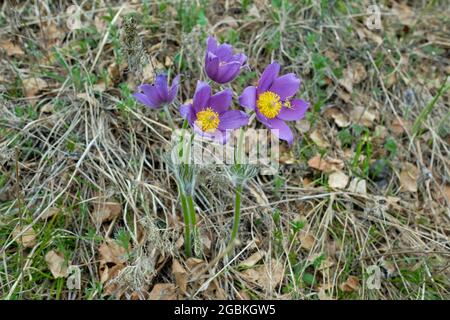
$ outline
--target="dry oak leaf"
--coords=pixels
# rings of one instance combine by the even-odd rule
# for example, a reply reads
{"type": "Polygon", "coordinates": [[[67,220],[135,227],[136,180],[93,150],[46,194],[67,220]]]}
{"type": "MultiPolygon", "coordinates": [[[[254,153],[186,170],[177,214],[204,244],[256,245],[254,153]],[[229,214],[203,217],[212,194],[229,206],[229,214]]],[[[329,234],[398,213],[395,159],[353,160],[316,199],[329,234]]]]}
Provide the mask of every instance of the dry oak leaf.
{"type": "Polygon", "coordinates": [[[49,23],[43,24],[42,28],[45,38],[44,38],[47,43],[47,45],[52,46],[54,46],[58,44],[59,40],[63,35],[62,29],[55,24],[56,23],[49,23]]]}
{"type": "Polygon", "coordinates": [[[312,250],[316,240],[314,236],[308,232],[302,231],[299,234],[300,246],[305,249],[309,251],[312,250]]]}
{"type": "Polygon", "coordinates": [[[342,170],[344,167],[344,163],[342,160],[333,158],[321,158],[321,155],[317,155],[312,158],[308,160],[308,166],[312,168],[321,171],[329,173],[330,172],[342,170]]]}
{"type": "Polygon", "coordinates": [[[358,106],[353,108],[353,109],[350,113],[350,117],[353,122],[356,123],[364,125],[370,128],[373,127],[374,123],[377,118],[377,113],[367,108],[360,106],[358,106]]]}
{"type": "Polygon", "coordinates": [[[105,243],[101,244],[99,248],[100,258],[101,262],[108,263],[112,263],[119,264],[124,263],[127,259],[127,255],[126,257],[127,252],[126,249],[119,245],[116,241],[112,240],[107,240],[105,243]]]}
{"type": "Polygon", "coordinates": [[[336,171],[336,172],[331,173],[328,180],[329,186],[334,189],[343,189],[347,186],[349,179],[349,178],[344,172],[340,171],[336,171]]]}
{"type": "Polygon", "coordinates": [[[173,259],[172,268],[172,272],[175,278],[176,283],[180,289],[181,293],[186,293],[187,287],[187,273],[186,271],[180,263],[175,259],[173,259]]]}
{"type": "Polygon", "coordinates": [[[322,130],[316,129],[310,134],[310,139],[318,146],[322,148],[327,148],[331,145],[330,144],[326,139],[322,132],[322,130]]]}
{"type": "Polygon", "coordinates": [[[343,283],[340,285],[340,289],[345,292],[350,292],[357,291],[359,288],[359,279],[355,276],[349,276],[347,280],[343,283]]]}
{"type": "Polygon", "coordinates": [[[37,92],[38,93],[49,86],[48,85],[46,81],[40,78],[30,77],[32,78],[27,78],[22,81],[25,93],[25,96],[29,98],[32,97],[36,96],[37,92]]]}
{"type": "Polygon", "coordinates": [[[445,185],[444,188],[444,193],[448,201],[450,202],[450,185],[445,185]]]}
{"type": "Polygon", "coordinates": [[[410,129],[411,125],[411,123],[400,118],[395,118],[391,123],[391,129],[393,133],[397,135],[401,135],[405,132],[405,128],[408,129],[410,129]]]}
{"type": "Polygon", "coordinates": [[[0,40],[0,47],[5,50],[5,51],[8,56],[21,56],[25,54],[23,50],[22,50],[20,46],[14,44],[12,41],[8,40],[0,40]]]}
{"type": "Polygon", "coordinates": [[[331,107],[324,111],[324,116],[333,118],[333,119],[337,126],[342,128],[344,127],[348,127],[351,123],[351,122],[348,116],[342,112],[343,111],[336,107],[331,107]]]}
{"type": "Polygon", "coordinates": [[[355,193],[366,194],[367,192],[366,180],[358,178],[353,178],[350,183],[350,184],[347,189],[349,191],[355,193]]]}
{"type": "Polygon", "coordinates": [[[310,121],[309,121],[306,119],[302,119],[298,121],[296,121],[295,126],[297,130],[301,133],[305,133],[309,131],[311,126],[310,121]]]}
{"type": "Polygon", "coordinates": [[[239,266],[243,267],[250,268],[257,264],[265,255],[266,254],[265,251],[257,251],[249,257],[240,263],[239,266]]]}
{"type": "Polygon", "coordinates": [[[399,20],[402,25],[410,26],[414,25],[415,21],[415,14],[413,10],[408,6],[406,4],[402,3],[393,2],[393,5],[392,12],[399,20]]]}
{"type": "Polygon", "coordinates": [[[159,284],[155,284],[152,290],[149,295],[148,299],[151,300],[177,300],[177,294],[176,287],[174,284],[166,283],[157,283],[159,284]]]}
{"type": "Polygon", "coordinates": [[[357,34],[360,39],[366,39],[366,38],[371,40],[378,45],[381,45],[383,42],[383,38],[376,34],[370,31],[365,27],[361,28],[357,28],[356,30],[357,34]]]}
{"type": "Polygon", "coordinates": [[[226,300],[226,294],[223,288],[219,284],[215,278],[213,281],[211,281],[205,293],[205,298],[207,299],[211,299],[211,297],[214,297],[219,300],[226,300]]]}
{"type": "Polygon", "coordinates": [[[413,192],[417,192],[418,188],[417,185],[417,181],[419,177],[419,169],[413,164],[405,162],[402,166],[402,170],[400,174],[400,179],[401,189],[404,191],[413,192]]]}
{"type": "Polygon", "coordinates": [[[51,207],[47,209],[40,217],[41,220],[45,220],[50,218],[58,214],[61,210],[55,207],[51,207]]]}
{"type": "Polygon", "coordinates": [[[112,279],[116,277],[119,273],[125,266],[124,264],[118,264],[114,265],[110,268],[107,263],[102,262],[100,265],[100,282],[103,284],[112,279]]]}
{"type": "Polygon", "coordinates": [[[257,267],[244,270],[241,274],[244,279],[257,285],[263,289],[271,291],[275,289],[282,281],[284,277],[284,268],[281,262],[276,261],[271,263],[267,261],[267,263],[257,267]]]}
{"type": "Polygon", "coordinates": [[[367,73],[364,66],[361,62],[356,61],[351,63],[351,65],[347,67],[344,71],[344,76],[343,78],[339,80],[339,84],[343,86],[347,91],[351,93],[353,89],[353,85],[356,84],[360,83],[362,81],[367,77],[367,73]]]}
{"type": "Polygon", "coordinates": [[[192,257],[186,260],[186,264],[190,272],[191,271],[197,271],[201,269],[202,267],[206,265],[206,262],[203,260],[196,258],[192,257]]]}
{"type": "Polygon", "coordinates": [[[68,276],[68,268],[63,255],[57,251],[55,250],[50,250],[45,256],[45,260],[54,278],[63,278],[68,276]]]}
{"type": "Polygon", "coordinates": [[[100,224],[118,218],[122,212],[122,206],[120,203],[112,201],[108,201],[110,202],[99,203],[95,203],[94,206],[93,216],[94,220],[95,223],[100,224]]]}
{"type": "Polygon", "coordinates": [[[32,227],[30,226],[25,226],[21,227],[17,227],[13,230],[12,234],[15,239],[19,234],[23,232],[23,234],[16,239],[16,242],[26,248],[31,248],[35,246],[36,244],[36,233],[32,227]]]}

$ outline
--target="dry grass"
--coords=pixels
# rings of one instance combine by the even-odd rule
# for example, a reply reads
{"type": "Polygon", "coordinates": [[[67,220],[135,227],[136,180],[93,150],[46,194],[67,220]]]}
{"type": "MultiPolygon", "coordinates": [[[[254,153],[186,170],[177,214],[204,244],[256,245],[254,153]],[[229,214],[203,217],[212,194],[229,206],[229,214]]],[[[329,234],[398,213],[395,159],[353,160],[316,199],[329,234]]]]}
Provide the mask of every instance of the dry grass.
{"type": "MultiPolygon", "coordinates": [[[[67,4],[62,1],[6,1],[1,5],[0,26],[0,295],[5,299],[98,299],[110,296],[129,299],[164,298],[199,299],[450,299],[450,162],[450,112],[448,91],[430,104],[443,85],[450,70],[448,33],[449,10],[445,2],[413,1],[399,5],[390,1],[381,2],[383,30],[369,31],[364,25],[366,1],[291,1],[185,1],[156,1],[97,1],[82,20],[88,27],[76,31],[67,29],[67,4]],[[303,78],[302,96],[313,105],[306,119],[294,127],[299,137],[292,148],[282,147],[280,175],[273,176],[258,175],[248,183],[244,196],[239,245],[232,256],[222,256],[232,226],[232,184],[220,168],[203,168],[198,174],[196,200],[200,238],[196,246],[197,258],[184,258],[182,247],[183,229],[176,184],[164,158],[170,147],[171,130],[164,114],[144,109],[129,96],[139,82],[153,78],[155,70],[166,69],[183,75],[179,104],[192,97],[196,81],[205,76],[201,72],[205,37],[212,33],[248,54],[250,69],[231,84],[236,93],[255,80],[267,63],[278,59],[285,72],[295,72],[303,78]],[[307,162],[317,154],[341,160],[346,176],[365,180],[366,192],[329,187],[329,173],[310,168],[307,162]],[[55,279],[46,256],[52,249],[64,258],[61,278],[55,279]],[[66,266],[78,266],[81,270],[81,289],[68,288],[66,266]],[[370,287],[372,270],[380,271],[380,289],[370,287]],[[352,65],[357,74],[349,89],[347,72],[352,65]],[[99,218],[99,207],[108,207],[107,218],[99,218]]],[[[171,110],[176,123],[182,126],[177,110],[171,110]]]]}

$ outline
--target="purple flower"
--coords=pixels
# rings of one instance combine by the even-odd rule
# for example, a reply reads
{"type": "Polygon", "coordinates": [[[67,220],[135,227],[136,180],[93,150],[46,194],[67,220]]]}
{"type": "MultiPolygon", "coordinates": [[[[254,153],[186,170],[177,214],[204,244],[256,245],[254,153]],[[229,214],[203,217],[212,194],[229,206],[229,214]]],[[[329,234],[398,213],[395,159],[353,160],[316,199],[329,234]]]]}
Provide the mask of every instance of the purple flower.
{"type": "Polygon", "coordinates": [[[248,124],[249,117],[245,112],[238,110],[228,110],[232,100],[232,90],[226,89],[211,96],[211,88],[206,82],[198,81],[192,104],[182,105],[180,108],[180,112],[183,118],[187,119],[189,123],[194,129],[194,131],[204,137],[220,141],[225,144],[230,134],[232,129],[236,129],[248,124]]]}
{"type": "Polygon", "coordinates": [[[174,78],[172,82],[172,86],[168,87],[167,75],[163,74],[158,74],[154,84],[143,84],[138,87],[139,92],[133,94],[136,100],[150,108],[155,109],[171,103],[174,99],[177,93],[179,84],[179,74],[174,78]]]}
{"type": "Polygon", "coordinates": [[[205,71],[209,78],[214,81],[221,84],[227,83],[235,79],[239,73],[241,68],[247,60],[247,57],[241,53],[233,55],[233,49],[231,45],[225,43],[218,46],[216,39],[210,36],[207,40],[207,49],[205,57],[205,71]]]}
{"type": "Polygon", "coordinates": [[[291,99],[299,89],[301,81],[292,73],[286,74],[279,77],[280,65],[276,61],[267,66],[260,78],[257,87],[251,86],[245,88],[239,99],[240,105],[255,111],[257,119],[266,126],[280,139],[292,144],[293,140],[293,133],[285,121],[294,121],[303,118],[309,105],[306,101],[299,99],[291,99]]]}

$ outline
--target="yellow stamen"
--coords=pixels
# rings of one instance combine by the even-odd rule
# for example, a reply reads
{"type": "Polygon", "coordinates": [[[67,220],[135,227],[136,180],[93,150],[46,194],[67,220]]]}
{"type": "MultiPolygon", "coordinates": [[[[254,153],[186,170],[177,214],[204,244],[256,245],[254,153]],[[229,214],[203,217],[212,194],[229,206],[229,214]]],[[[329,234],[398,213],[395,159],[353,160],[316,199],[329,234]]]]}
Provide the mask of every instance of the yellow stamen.
{"type": "Polygon", "coordinates": [[[197,113],[197,119],[195,123],[202,131],[207,132],[214,132],[218,127],[220,123],[219,114],[212,109],[212,108],[209,107],[197,113]]]}
{"type": "Polygon", "coordinates": [[[291,109],[292,108],[291,103],[289,100],[286,100],[284,106],[289,109],[291,109]]]}
{"type": "Polygon", "coordinates": [[[278,115],[280,111],[282,106],[279,95],[270,91],[267,91],[259,95],[257,103],[257,106],[260,112],[266,117],[270,119],[274,118],[278,115]]]}

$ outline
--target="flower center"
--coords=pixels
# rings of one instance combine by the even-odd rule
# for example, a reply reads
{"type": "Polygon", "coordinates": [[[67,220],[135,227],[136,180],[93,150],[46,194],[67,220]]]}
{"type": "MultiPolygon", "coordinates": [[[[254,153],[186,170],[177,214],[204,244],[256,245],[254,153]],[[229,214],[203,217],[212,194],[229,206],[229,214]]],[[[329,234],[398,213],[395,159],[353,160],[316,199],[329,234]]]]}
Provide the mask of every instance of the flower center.
{"type": "Polygon", "coordinates": [[[213,132],[218,128],[220,121],[219,116],[220,115],[211,108],[209,107],[197,113],[197,119],[195,123],[202,131],[207,132],[213,132]]]}
{"type": "Polygon", "coordinates": [[[270,91],[267,91],[259,95],[257,103],[257,106],[260,112],[266,117],[270,119],[274,118],[278,115],[280,111],[282,106],[279,95],[270,91]]]}

